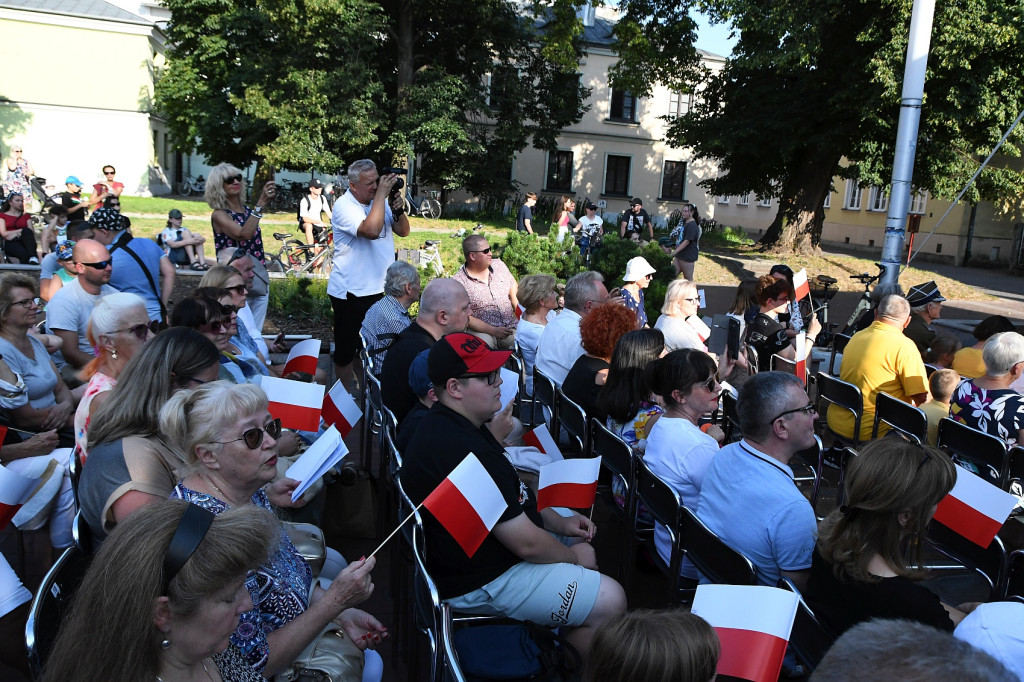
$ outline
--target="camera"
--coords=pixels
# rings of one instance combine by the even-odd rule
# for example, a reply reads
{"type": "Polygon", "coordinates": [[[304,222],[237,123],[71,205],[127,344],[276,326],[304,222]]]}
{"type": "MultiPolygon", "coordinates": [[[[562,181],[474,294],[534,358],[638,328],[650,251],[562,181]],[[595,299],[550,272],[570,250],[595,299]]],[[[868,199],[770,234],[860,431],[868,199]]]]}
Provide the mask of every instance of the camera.
{"type": "MultiPolygon", "coordinates": [[[[396,198],[400,197],[405,184],[403,178],[398,177],[389,194],[389,204],[394,204],[396,198]]],[[[403,175],[407,174],[407,169],[390,167],[383,167],[379,169],[379,175],[386,175],[390,174],[403,175]]],[[[403,207],[399,209],[392,208],[393,214],[397,217],[405,212],[403,207]]]]}
{"type": "Polygon", "coordinates": [[[403,175],[407,174],[407,169],[401,168],[387,167],[383,167],[379,169],[379,175],[386,175],[390,174],[403,175]]]}

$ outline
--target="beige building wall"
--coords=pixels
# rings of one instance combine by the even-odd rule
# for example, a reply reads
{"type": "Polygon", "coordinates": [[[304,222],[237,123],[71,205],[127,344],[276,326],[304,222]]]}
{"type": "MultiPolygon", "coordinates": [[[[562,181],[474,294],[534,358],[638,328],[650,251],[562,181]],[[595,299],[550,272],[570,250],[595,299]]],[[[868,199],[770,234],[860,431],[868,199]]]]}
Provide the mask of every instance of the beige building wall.
{"type": "Polygon", "coordinates": [[[169,152],[163,123],[151,114],[154,70],[163,60],[163,35],[155,25],[141,20],[129,22],[0,8],[0,63],[25,67],[5,70],[6,75],[0,82],[0,152],[5,158],[12,143],[22,144],[36,172],[61,190],[67,175],[77,175],[87,186],[99,181],[103,164],[114,164],[128,194],[147,195],[170,191],[166,169],[174,156],[169,152]]]}

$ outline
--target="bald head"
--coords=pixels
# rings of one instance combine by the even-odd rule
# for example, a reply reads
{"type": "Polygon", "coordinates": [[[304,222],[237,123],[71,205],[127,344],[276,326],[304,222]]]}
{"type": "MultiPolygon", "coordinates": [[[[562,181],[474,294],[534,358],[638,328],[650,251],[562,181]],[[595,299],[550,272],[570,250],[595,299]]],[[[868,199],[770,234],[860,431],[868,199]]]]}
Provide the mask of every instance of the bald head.
{"type": "Polygon", "coordinates": [[[110,255],[106,246],[92,239],[82,239],[77,241],[73,250],[73,260],[77,263],[92,263],[105,261],[110,259],[110,255]]]}
{"type": "Polygon", "coordinates": [[[428,283],[421,296],[417,323],[434,334],[436,338],[448,333],[465,330],[469,316],[469,298],[463,285],[456,280],[445,278],[437,278],[428,283]]]}
{"type": "Polygon", "coordinates": [[[110,281],[112,270],[110,254],[106,246],[97,241],[89,239],[82,239],[77,241],[73,251],[73,260],[75,264],[75,269],[79,276],[79,283],[83,289],[92,294],[99,293],[99,288],[110,281]],[[104,267],[96,267],[101,263],[105,263],[104,267]]]}

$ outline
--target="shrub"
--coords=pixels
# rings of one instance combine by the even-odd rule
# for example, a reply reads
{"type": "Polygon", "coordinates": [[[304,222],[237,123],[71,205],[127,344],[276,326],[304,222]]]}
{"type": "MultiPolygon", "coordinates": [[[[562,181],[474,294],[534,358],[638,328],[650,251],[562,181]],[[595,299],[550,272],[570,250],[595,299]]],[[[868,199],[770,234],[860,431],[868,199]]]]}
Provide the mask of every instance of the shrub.
{"type": "MultiPolygon", "coordinates": [[[[555,230],[545,236],[533,236],[515,231],[510,231],[501,255],[503,261],[517,280],[528,274],[550,274],[562,281],[583,270],[577,261],[578,250],[569,238],[560,243],[556,240],[557,235],[555,230]]],[[[491,241],[491,247],[495,247],[495,242],[491,241]]]]}
{"type": "Polygon", "coordinates": [[[322,319],[329,319],[333,317],[333,310],[327,292],[327,278],[285,277],[285,278],[271,278],[268,306],[270,314],[292,317],[318,317],[322,319]]]}

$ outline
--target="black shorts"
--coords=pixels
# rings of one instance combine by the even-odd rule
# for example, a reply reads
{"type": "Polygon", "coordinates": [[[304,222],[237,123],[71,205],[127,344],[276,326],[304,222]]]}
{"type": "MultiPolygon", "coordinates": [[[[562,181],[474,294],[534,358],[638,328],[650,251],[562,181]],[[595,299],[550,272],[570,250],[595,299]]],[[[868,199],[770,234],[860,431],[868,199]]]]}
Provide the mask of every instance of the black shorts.
{"type": "Polygon", "coordinates": [[[364,318],[369,308],[383,297],[383,293],[364,296],[356,296],[349,294],[344,300],[330,296],[334,315],[334,336],[335,346],[334,361],[336,365],[343,366],[351,364],[361,345],[359,338],[359,332],[364,318]]]}

